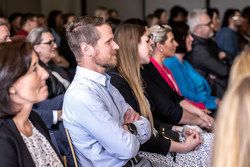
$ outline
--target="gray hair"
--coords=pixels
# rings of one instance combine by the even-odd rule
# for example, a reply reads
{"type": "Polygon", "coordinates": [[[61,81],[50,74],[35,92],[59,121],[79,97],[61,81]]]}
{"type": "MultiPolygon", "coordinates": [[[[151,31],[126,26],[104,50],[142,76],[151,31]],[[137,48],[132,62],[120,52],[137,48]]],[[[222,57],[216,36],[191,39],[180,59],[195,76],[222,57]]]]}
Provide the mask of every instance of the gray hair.
{"type": "Polygon", "coordinates": [[[172,28],[168,25],[155,25],[149,28],[149,29],[151,33],[153,36],[153,38],[152,38],[155,43],[159,43],[164,44],[167,39],[167,34],[168,32],[172,32],[172,28]]]}
{"type": "Polygon", "coordinates": [[[35,28],[30,31],[27,37],[27,39],[30,43],[31,42],[32,47],[34,47],[34,45],[40,44],[42,40],[42,34],[45,33],[50,32],[48,28],[44,28],[40,27],[41,28],[35,28]]]}
{"type": "Polygon", "coordinates": [[[194,31],[195,27],[199,24],[201,24],[201,15],[205,14],[207,13],[206,9],[195,9],[191,11],[188,15],[188,20],[187,24],[188,24],[190,28],[190,32],[193,33],[194,33],[194,31]]]}

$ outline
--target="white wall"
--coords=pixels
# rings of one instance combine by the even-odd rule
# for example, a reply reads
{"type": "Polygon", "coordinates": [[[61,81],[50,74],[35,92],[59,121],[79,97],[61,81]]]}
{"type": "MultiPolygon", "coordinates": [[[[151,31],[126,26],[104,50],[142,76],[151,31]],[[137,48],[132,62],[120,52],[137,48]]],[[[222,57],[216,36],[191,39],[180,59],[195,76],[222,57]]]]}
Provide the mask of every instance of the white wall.
{"type": "Polygon", "coordinates": [[[119,11],[120,16],[122,20],[129,18],[135,17],[138,18],[142,18],[142,0],[87,0],[87,14],[90,15],[94,15],[94,10],[98,7],[103,6],[109,9],[113,8],[119,11]]]}
{"type": "Polygon", "coordinates": [[[18,12],[23,13],[29,12],[37,14],[39,14],[41,13],[47,16],[51,10],[57,9],[55,10],[60,10],[64,13],[74,12],[77,16],[80,16],[81,12],[81,0],[0,0],[0,10],[1,14],[8,16],[14,12],[18,12]]]}
{"type": "Polygon", "coordinates": [[[173,6],[177,5],[181,6],[185,8],[189,11],[195,8],[205,8],[206,2],[205,0],[146,0],[146,15],[150,13],[153,13],[155,9],[160,8],[166,9],[168,12],[168,14],[170,10],[173,6]]]}
{"type": "Polygon", "coordinates": [[[68,13],[70,12],[74,13],[78,16],[80,16],[81,10],[80,0],[41,0],[41,12],[47,16],[51,10],[60,10],[64,13],[68,13]]]}
{"type": "MultiPolygon", "coordinates": [[[[47,16],[49,12],[54,9],[60,10],[64,13],[73,12],[79,17],[81,13],[81,0],[0,0],[0,12],[8,16],[14,12],[26,12],[41,13],[47,16]]],[[[86,10],[87,14],[92,15],[94,14],[94,9],[100,6],[104,6],[108,8],[114,8],[118,10],[120,14],[122,20],[133,17],[143,18],[142,13],[143,6],[142,5],[143,0],[86,0],[86,6],[87,4],[86,10]]],[[[145,8],[145,13],[146,15],[153,12],[156,8],[163,8],[169,11],[171,7],[175,5],[179,5],[185,7],[189,11],[195,8],[204,8],[205,6],[206,0],[145,0],[146,5],[145,8]]],[[[224,12],[227,8],[236,8],[241,9],[246,6],[250,5],[250,0],[210,0],[211,7],[217,7],[220,11],[220,16],[222,19],[224,12]]]]}
{"type": "Polygon", "coordinates": [[[223,15],[224,17],[224,12],[227,10],[225,9],[232,8],[240,9],[241,10],[247,6],[250,6],[250,0],[212,0],[211,3],[211,7],[215,7],[219,9],[221,21],[222,21],[223,15]]]}
{"type": "MultiPolygon", "coordinates": [[[[133,17],[143,18],[142,13],[142,0],[87,0],[87,14],[92,15],[93,15],[94,11],[94,9],[100,6],[104,6],[108,8],[114,8],[118,10],[122,20],[133,17]]],[[[175,5],[179,5],[184,7],[189,11],[190,11],[195,8],[205,8],[206,6],[206,0],[145,0],[146,5],[145,8],[145,15],[154,12],[155,9],[159,8],[163,8],[167,10],[169,12],[171,8],[175,5]]],[[[220,17],[222,20],[225,10],[229,8],[236,8],[241,10],[245,7],[250,5],[250,0],[210,0],[210,6],[213,7],[218,8],[220,12],[220,17]]]]}
{"type": "Polygon", "coordinates": [[[26,13],[28,12],[35,13],[39,13],[41,12],[40,8],[41,4],[40,0],[0,0],[0,7],[1,13],[2,11],[4,15],[8,16],[14,12],[26,13]]]}

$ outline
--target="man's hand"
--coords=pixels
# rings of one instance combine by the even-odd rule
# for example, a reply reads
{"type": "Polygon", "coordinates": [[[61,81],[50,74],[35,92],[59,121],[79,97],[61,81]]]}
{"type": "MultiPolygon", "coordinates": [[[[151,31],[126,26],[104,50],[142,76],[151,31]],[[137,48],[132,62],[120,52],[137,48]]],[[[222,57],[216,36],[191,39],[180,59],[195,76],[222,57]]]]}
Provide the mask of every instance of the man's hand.
{"type": "Polygon", "coordinates": [[[132,123],[138,120],[141,120],[141,118],[139,114],[135,111],[132,111],[131,113],[131,109],[127,109],[127,110],[124,115],[124,124],[131,123],[132,123]]]}

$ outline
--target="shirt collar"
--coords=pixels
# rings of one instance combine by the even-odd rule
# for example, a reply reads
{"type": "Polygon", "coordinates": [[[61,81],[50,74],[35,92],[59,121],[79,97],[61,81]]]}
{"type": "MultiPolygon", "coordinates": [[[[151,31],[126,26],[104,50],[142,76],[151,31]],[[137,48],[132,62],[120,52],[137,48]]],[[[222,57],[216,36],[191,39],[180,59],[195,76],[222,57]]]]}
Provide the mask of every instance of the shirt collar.
{"type": "Polygon", "coordinates": [[[79,77],[86,78],[93,81],[98,83],[104,86],[105,86],[109,85],[110,81],[110,76],[107,74],[106,73],[104,74],[99,73],[89,69],[83,67],[77,66],[76,71],[76,76],[79,77]]]}

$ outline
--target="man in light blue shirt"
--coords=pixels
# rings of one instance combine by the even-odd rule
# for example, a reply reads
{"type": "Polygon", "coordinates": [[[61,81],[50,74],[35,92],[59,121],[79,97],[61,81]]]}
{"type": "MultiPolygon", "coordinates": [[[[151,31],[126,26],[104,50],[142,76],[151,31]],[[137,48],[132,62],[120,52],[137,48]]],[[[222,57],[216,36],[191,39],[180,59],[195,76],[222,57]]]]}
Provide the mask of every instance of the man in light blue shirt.
{"type": "MultiPolygon", "coordinates": [[[[137,155],[140,145],[147,141],[151,135],[151,130],[149,121],[134,111],[124,100],[122,96],[117,89],[110,84],[110,77],[104,72],[110,68],[115,67],[117,60],[116,51],[120,48],[113,40],[113,35],[111,27],[101,18],[85,16],[79,18],[67,26],[66,33],[68,43],[76,58],[78,65],[76,70],[76,74],[72,83],[66,92],[63,105],[63,115],[62,115],[64,126],[68,129],[76,152],[78,163],[81,166],[107,166],[111,167],[126,166],[132,166],[140,163],[128,161],[137,155]]],[[[149,166],[152,166],[149,161],[149,166]]],[[[143,164],[139,166],[145,166],[143,164]]]]}

